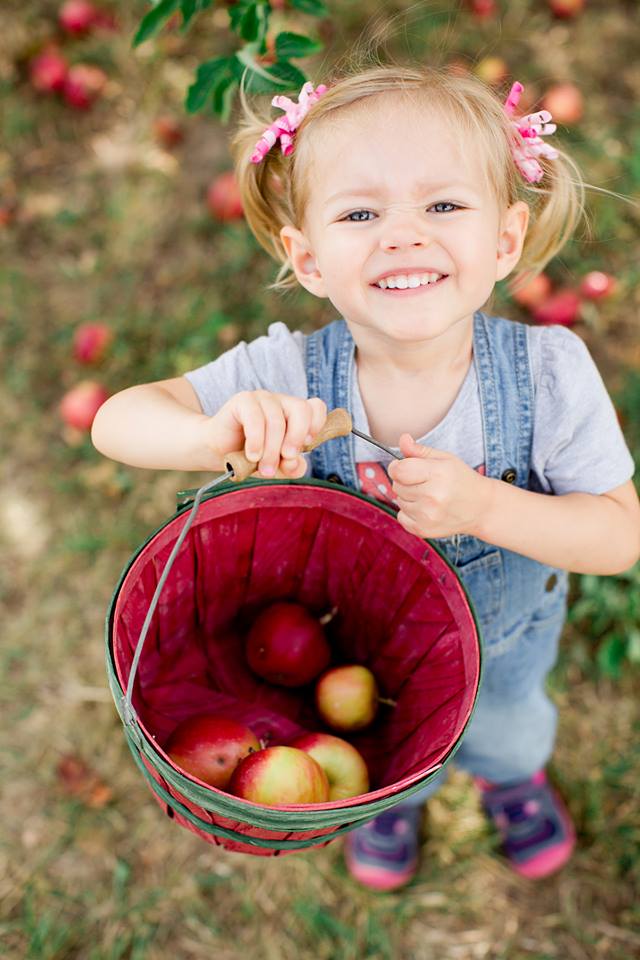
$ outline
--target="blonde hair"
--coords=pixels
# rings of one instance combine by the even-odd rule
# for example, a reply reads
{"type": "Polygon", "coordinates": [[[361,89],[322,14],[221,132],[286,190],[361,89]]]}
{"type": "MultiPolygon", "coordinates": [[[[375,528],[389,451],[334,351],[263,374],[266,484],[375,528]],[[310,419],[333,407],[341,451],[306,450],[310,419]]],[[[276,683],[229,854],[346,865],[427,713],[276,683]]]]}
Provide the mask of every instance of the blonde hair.
{"type": "Polygon", "coordinates": [[[241,89],[243,114],[230,143],[247,223],[258,241],[281,265],[275,281],[267,288],[286,292],[298,285],[279,233],[286,223],[301,228],[308,201],[315,142],[331,122],[357,104],[383,94],[393,94],[395,104],[401,94],[407,102],[425,104],[446,116],[455,125],[461,143],[472,137],[483,149],[485,179],[495,195],[501,212],[521,198],[530,206],[530,220],[517,270],[509,285],[514,291],[540,273],[571,237],[585,212],[585,183],[576,162],[558,145],[556,133],[548,140],[558,152],[558,159],[538,158],[545,175],[538,184],[527,183],[516,165],[510,147],[517,136],[503,107],[508,90],[501,95],[477,77],[439,68],[380,64],[323,80],[330,88],[314,103],[296,131],[294,152],[285,158],[278,142],[258,165],[249,160],[261,133],[275,120],[271,114],[254,112],[241,89]]]}

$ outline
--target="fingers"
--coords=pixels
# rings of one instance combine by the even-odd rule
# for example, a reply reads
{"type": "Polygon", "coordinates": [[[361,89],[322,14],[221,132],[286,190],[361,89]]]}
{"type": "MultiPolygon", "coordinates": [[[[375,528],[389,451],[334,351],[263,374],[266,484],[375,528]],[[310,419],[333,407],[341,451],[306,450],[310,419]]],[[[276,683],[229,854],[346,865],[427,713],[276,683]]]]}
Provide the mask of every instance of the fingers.
{"type": "Polygon", "coordinates": [[[245,454],[249,460],[258,464],[258,472],[264,476],[275,476],[278,471],[287,477],[298,478],[306,474],[307,464],[301,454],[303,448],[324,425],[327,414],[326,404],[318,398],[306,399],[259,390],[245,392],[236,396],[237,415],[245,434],[245,454]]]}

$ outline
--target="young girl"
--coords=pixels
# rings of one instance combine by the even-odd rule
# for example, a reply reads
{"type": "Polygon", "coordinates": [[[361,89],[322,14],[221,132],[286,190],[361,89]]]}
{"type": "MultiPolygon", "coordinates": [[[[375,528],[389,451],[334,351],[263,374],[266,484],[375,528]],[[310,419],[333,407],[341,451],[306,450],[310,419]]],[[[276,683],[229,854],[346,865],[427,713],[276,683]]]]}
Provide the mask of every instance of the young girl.
{"type": "MultiPolygon", "coordinates": [[[[248,110],[232,144],[247,222],[257,238],[283,264],[273,288],[302,287],[333,304],[340,317],[309,336],[274,322],[263,337],[239,345],[186,376],[127,388],[104,403],[93,424],[93,443],[106,455],[138,467],[221,471],[224,453],[242,447],[264,477],[313,474],[395,504],[399,524],[421,538],[436,538],[473,599],[485,643],[485,675],[476,708],[455,761],[473,776],[486,811],[503,836],[506,855],[519,874],[538,878],[558,869],[570,856],[575,836],[567,810],[544,773],[555,743],[556,710],[543,689],[565,620],[569,571],[611,575],[632,567],[640,553],[640,505],[632,481],[634,465],[603,382],[581,338],[562,326],[533,327],[481,312],[496,284],[520,265],[517,281],[536,274],[562,248],[580,218],[584,186],[573,161],[541,138],[556,131],[549,113],[515,116],[521,85],[514,84],[505,102],[479,80],[438,70],[378,66],[317,87],[305,83],[296,102],[279,96],[271,102],[286,112],[273,122],[248,110]],[[355,426],[403,455],[398,461],[352,435],[320,446],[306,459],[300,450],[336,406],[349,409],[355,426]]],[[[400,805],[347,836],[346,855],[350,872],[367,886],[388,890],[406,883],[416,870],[422,802],[439,784],[434,780],[412,803],[400,805]]]]}

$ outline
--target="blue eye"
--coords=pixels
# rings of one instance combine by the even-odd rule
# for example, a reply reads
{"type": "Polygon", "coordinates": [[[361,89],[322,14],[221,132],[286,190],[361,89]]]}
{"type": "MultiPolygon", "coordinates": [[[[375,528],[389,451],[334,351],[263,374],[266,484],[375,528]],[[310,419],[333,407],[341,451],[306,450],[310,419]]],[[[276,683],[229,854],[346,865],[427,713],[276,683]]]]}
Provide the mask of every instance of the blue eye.
{"type": "MultiPolygon", "coordinates": [[[[446,206],[455,209],[461,209],[459,206],[450,202],[438,202],[432,206],[436,207],[441,206],[446,206]]],[[[451,212],[449,211],[443,211],[446,212],[451,212]]]]}
{"type": "Polygon", "coordinates": [[[347,215],[344,220],[348,222],[368,222],[360,218],[353,220],[349,219],[352,217],[355,217],[360,214],[364,214],[366,215],[371,213],[371,211],[363,210],[357,210],[347,215]]]}

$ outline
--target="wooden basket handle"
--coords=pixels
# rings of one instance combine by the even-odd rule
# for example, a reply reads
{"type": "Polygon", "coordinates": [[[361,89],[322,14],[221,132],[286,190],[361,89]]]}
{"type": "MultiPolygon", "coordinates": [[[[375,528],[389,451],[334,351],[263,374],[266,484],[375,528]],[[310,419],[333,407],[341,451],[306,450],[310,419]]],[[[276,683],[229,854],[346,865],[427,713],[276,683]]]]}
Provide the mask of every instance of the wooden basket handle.
{"type": "MultiPolygon", "coordinates": [[[[352,428],[352,420],[347,410],[343,408],[337,408],[329,412],[323,427],[310,443],[302,447],[302,453],[308,453],[326,441],[349,434],[352,428]]],[[[229,453],[224,456],[225,469],[233,470],[235,479],[240,481],[246,479],[257,471],[258,464],[247,459],[243,450],[229,453]]]]}

